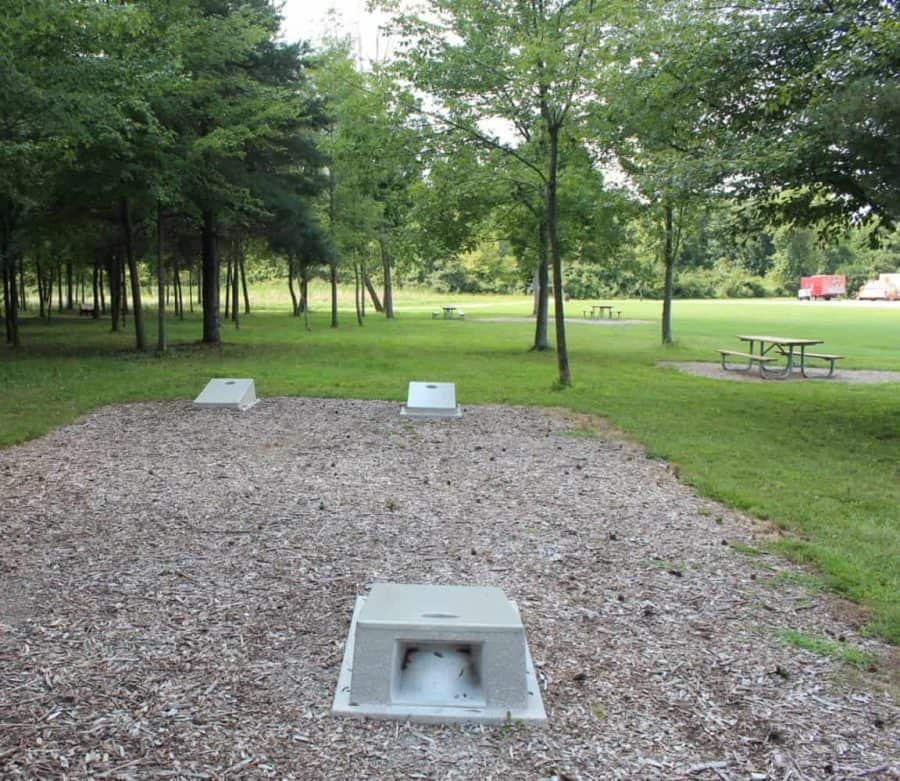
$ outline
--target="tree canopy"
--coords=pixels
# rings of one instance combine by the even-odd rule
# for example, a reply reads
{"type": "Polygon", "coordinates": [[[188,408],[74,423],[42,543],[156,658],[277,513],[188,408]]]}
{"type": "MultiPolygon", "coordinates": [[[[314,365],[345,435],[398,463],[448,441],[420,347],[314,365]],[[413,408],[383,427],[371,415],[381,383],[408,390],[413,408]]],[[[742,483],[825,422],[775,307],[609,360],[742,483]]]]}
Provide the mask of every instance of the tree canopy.
{"type": "Polygon", "coordinates": [[[414,8],[387,0],[374,4],[393,12],[392,32],[399,41],[393,61],[361,68],[348,41],[330,33],[317,44],[284,41],[278,5],[268,0],[134,0],[114,4],[65,0],[36,0],[0,17],[0,263],[7,343],[19,345],[18,316],[36,289],[41,316],[75,305],[80,282],[81,307],[117,330],[131,313],[137,349],[145,350],[141,293],[150,275],[157,279],[161,337],[169,289],[183,318],[182,276],[187,275],[187,305],[202,307],[202,341],[221,342],[220,294],[237,326],[239,281],[247,312],[246,262],[288,279],[295,315],[307,310],[306,285],[314,274],[326,274],[332,288],[332,325],[338,326],[337,285],[356,284],[357,322],[364,323],[366,292],[385,317],[394,317],[392,288],[397,280],[449,290],[532,290],[535,298],[535,350],[549,349],[549,295],[552,290],[558,382],[571,383],[565,327],[565,296],[650,295],[664,298],[662,341],[672,342],[671,299],[680,295],[752,295],[791,291],[799,273],[842,271],[858,286],[870,274],[897,268],[895,223],[900,215],[900,17],[888,0],[757,0],[729,6],[686,0],[652,0],[640,6],[616,0],[427,0],[414,8]]]}

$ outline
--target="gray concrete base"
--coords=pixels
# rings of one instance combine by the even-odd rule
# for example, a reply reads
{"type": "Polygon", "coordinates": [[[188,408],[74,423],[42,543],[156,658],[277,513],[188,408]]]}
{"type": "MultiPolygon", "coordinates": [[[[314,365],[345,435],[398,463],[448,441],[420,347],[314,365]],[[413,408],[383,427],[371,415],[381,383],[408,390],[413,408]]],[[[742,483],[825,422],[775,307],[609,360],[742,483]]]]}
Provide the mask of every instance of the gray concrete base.
{"type": "Polygon", "coordinates": [[[228,408],[246,410],[254,406],[258,400],[255,393],[255,384],[253,379],[214,378],[209,381],[203,390],[196,398],[193,403],[195,407],[204,408],[228,408]]]}
{"type": "MultiPolygon", "coordinates": [[[[333,715],[427,723],[454,723],[471,721],[489,724],[500,724],[510,722],[522,722],[538,725],[546,725],[547,719],[532,658],[526,642],[524,647],[525,661],[525,679],[527,692],[524,707],[501,709],[487,707],[474,695],[474,704],[462,706],[437,706],[412,702],[394,703],[377,702],[363,703],[351,703],[352,674],[358,619],[367,599],[360,596],[356,600],[332,708],[333,715]]],[[[414,689],[441,675],[440,671],[433,668],[423,668],[419,674],[413,668],[410,673],[412,680],[404,684],[414,689]]],[[[463,680],[459,683],[459,692],[471,691],[471,682],[463,680]]],[[[406,694],[405,698],[422,700],[422,696],[406,694]]],[[[510,600],[509,604],[518,616],[518,606],[510,600]]],[[[443,648],[435,644],[433,648],[443,648]]]]}
{"type": "Polygon", "coordinates": [[[462,417],[462,411],[456,403],[454,383],[430,382],[409,382],[407,404],[401,407],[401,415],[405,417],[423,418],[440,417],[462,417]]]}
{"type": "Polygon", "coordinates": [[[401,405],[401,416],[413,418],[458,418],[462,417],[462,409],[458,406],[450,409],[438,408],[410,408],[405,405],[401,405]]]}

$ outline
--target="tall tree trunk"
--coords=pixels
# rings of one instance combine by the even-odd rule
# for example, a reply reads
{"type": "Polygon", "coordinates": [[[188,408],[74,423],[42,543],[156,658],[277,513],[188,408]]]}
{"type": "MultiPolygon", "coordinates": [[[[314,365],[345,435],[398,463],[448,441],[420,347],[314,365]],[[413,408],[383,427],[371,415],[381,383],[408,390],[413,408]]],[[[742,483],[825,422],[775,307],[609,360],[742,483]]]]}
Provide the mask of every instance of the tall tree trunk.
{"type": "Polygon", "coordinates": [[[667,345],[672,344],[671,313],[674,264],[674,242],[673,219],[673,208],[667,200],[663,205],[664,217],[664,236],[663,259],[665,273],[662,318],[662,344],[667,345]]]}
{"type": "Polygon", "coordinates": [[[297,294],[294,290],[294,278],[297,274],[295,266],[293,254],[288,253],[288,289],[291,294],[291,314],[295,317],[300,317],[300,308],[303,304],[303,299],[297,299],[297,294]]]}
{"type": "MultiPolygon", "coordinates": [[[[299,286],[299,296],[298,311],[308,315],[309,302],[308,297],[308,280],[306,276],[309,267],[300,266],[297,275],[299,286]]],[[[306,320],[308,323],[308,316],[306,320]]]]}
{"type": "Polygon", "coordinates": [[[176,254],[173,259],[174,267],[174,275],[173,279],[174,291],[174,298],[177,317],[183,321],[184,317],[183,294],[183,288],[181,278],[181,270],[178,255],[176,254]]]}
{"type": "Polygon", "coordinates": [[[294,268],[293,257],[289,254],[288,261],[288,280],[289,288],[292,304],[292,315],[296,317],[299,316],[300,308],[294,286],[294,268]]]}
{"type": "Polygon", "coordinates": [[[555,309],[555,321],[557,360],[560,386],[571,386],[571,377],[567,351],[564,314],[564,299],[561,264],[561,252],[558,235],[557,204],[559,127],[550,123],[548,130],[549,151],[548,172],[546,188],[546,217],[552,265],[555,309]]]}
{"type": "Polygon", "coordinates": [[[136,350],[143,352],[146,348],[146,342],[141,298],[140,281],[136,260],[134,256],[132,242],[133,235],[129,203],[127,199],[123,198],[121,204],[121,213],[126,257],[130,281],[136,344],[136,350]]]}
{"type": "Polygon", "coordinates": [[[304,322],[305,330],[310,331],[309,312],[308,285],[307,270],[302,268],[301,273],[301,281],[300,285],[301,293],[301,300],[303,304],[304,322]]]}
{"type": "Polygon", "coordinates": [[[95,255],[92,277],[93,310],[92,319],[99,319],[100,313],[100,295],[101,291],[100,286],[100,259],[98,255],[95,255]]]}
{"type": "Polygon", "coordinates": [[[338,302],[337,287],[337,268],[336,261],[333,260],[330,264],[331,307],[331,328],[338,328],[338,310],[337,306],[338,302]]]}
{"type": "Polygon", "coordinates": [[[166,276],[164,258],[164,235],[163,216],[160,201],[157,200],[157,275],[158,309],[158,329],[157,352],[163,355],[167,350],[166,327],[166,276]]]}
{"type": "Polygon", "coordinates": [[[209,210],[204,210],[201,238],[202,264],[202,279],[203,343],[216,344],[221,344],[219,322],[219,267],[216,246],[216,224],[215,215],[209,210]]]}
{"type": "MultiPolygon", "coordinates": [[[[333,166],[328,166],[328,188],[329,200],[328,204],[329,232],[332,247],[336,246],[334,240],[336,217],[336,184],[333,166]]],[[[338,327],[337,292],[337,258],[332,256],[330,264],[331,308],[331,321],[330,325],[333,329],[338,327]]],[[[331,125],[328,129],[329,136],[333,135],[335,126],[331,125]]],[[[305,321],[308,323],[308,316],[305,321]]]]}
{"type": "Polygon", "coordinates": [[[365,260],[364,255],[360,257],[359,263],[360,283],[360,305],[361,315],[363,319],[366,317],[366,289],[363,281],[365,274],[365,260]]]}
{"type": "Polygon", "coordinates": [[[548,272],[548,226],[543,212],[538,220],[538,261],[535,280],[536,305],[536,320],[533,350],[544,351],[549,349],[548,338],[549,285],[548,272]]]}
{"type": "MultiPolygon", "coordinates": [[[[99,288],[101,309],[101,313],[105,314],[107,310],[106,303],[104,276],[105,266],[101,265],[98,270],[99,280],[99,288]]],[[[108,274],[106,274],[107,278],[108,274]]]]}
{"type": "Polygon", "coordinates": [[[10,276],[5,251],[3,255],[0,259],[0,273],[2,273],[3,289],[3,303],[4,317],[5,335],[7,344],[11,342],[10,313],[10,303],[11,293],[10,286],[12,282],[10,276]]]}
{"type": "Polygon", "coordinates": [[[189,277],[188,281],[189,301],[189,311],[193,314],[194,308],[194,291],[193,268],[193,263],[191,262],[188,266],[188,275],[189,277]]]}
{"type": "Polygon", "coordinates": [[[378,238],[383,271],[383,306],[386,319],[393,319],[394,315],[392,297],[391,268],[391,262],[389,249],[383,225],[380,225],[378,238]]]}
{"type": "Polygon", "coordinates": [[[120,330],[121,308],[121,299],[120,301],[121,287],[120,258],[117,252],[113,252],[110,256],[107,271],[107,275],[110,294],[110,303],[111,329],[114,333],[120,330]]]}
{"type": "Polygon", "coordinates": [[[233,242],[227,242],[226,247],[228,248],[226,260],[225,300],[224,317],[227,321],[230,317],[231,287],[233,256],[233,242]]]}
{"type": "Polygon", "coordinates": [[[232,281],[230,293],[232,298],[232,319],[236,330],[239,330],[239,259],[242,252],[242,245],[240,240],[235,240],[233,244],[234,254],[232,266],[232,281]]]}
{"type": "Polygon", "coordinates": [[[18,317],[18,289],[15,259],[12,254],[9,244],[5,242],[6,246],[2,248],[3,260],[4,306],[6,329],[6,343],[16,348],[21,347],[18,317]]]}
{"type": "Polygon", "coordinates": [[[120,282],[121,320],[123,328],[127,325],[127,316],[129,311],[128,302],[128,284],[127,273],[128,269],[127,258],[123,259],[120,255],[119,262],[120,275],[121,279],[120,282]]]}
{"type": "Polygon", "coordinates": [[[67,260],[66,263],[67,309],[71,311],[74,307],[74,291],[73,268],[71,260],[67,260]]]}
{"type": "Polygon", "coordinates": [[[9,272],[9,266],[4,247],[2,261],[3,294],[4,300],[4,315],[6,344],[12,344],[11,303],[11,287],[14,283],[9,272]]]}
{"type": "Polygon", "coordinates": [[[360,299],[364,298],[365,292],[361,284],[360,275],[360,271],[358,263],[354,260],[353,266],[354,272],[354,301],[358,325],[363,326],[363,320],[360,299]]]}
{"type": "Polygon", "coordinates": [[[56,266],[57,274],[57,291],[58,313],[62,314],[64,310],[63,287],[63,265],[61,262],[57,262],[56,266]]]}
{"type": "Polygon", "coordinates": [[[42,320],[45,316],[45,300],[46,302],[45,282],[39,260],[35,258],[36,279],[38,296],[39,298],[39,316],[42,320]]]}
{"type": "Polygon", "coordinates": [[[384,311],[384,309],[374,286],[368,273],[365,262],[363,260],[362,267],[363,280],[376,312],[380,313],[384,311]]]}
{"type": "Polygon", "coordinates": [[[39,297],[41,298],[40,317],[46,317],[49,321],[52,317],[53,274],[52,270],[40,265],[40,261],[35,260],[39,285],[39,297]]]}
{"type": "Polygon", "coordinates": [[[18,304],[21,311],[28,311],[28,304],[26,290],[24,259],[20,255],[18,265],[18,273],[19,285],[18,304]]]}
{"type": "Polygon", "coordinates": [[[250,315],[250,303],[245,268],[245,255],[242,250],[239,260],[240,261],[239,266],[242,290],[244,302],[244,315],[250,315]]]}
{"type": "Polygon", "coordinates": [[[16,268],[16,260],[11,247],[11,236],[10,219],[8,213],[3,213],[0,228],[0,266],[2,266],[6,343],[16,348],[20,347],[20,341],[18,321],[18,292],[16,268]]]}

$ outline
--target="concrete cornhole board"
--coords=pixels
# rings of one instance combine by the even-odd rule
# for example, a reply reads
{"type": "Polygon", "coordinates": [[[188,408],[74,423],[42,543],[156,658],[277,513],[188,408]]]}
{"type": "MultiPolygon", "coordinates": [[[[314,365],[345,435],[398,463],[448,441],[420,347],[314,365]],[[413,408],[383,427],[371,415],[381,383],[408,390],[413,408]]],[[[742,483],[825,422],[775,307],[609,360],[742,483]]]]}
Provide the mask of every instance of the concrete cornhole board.
{"type": "Polygon", "coordinates": [[[469,721],[488,723],[519,721],[541,724],[547,723],[542,699],[517,606],[498,588],[380,583],[373,586],[368,597],[357,597],[332,709],[336,715],[442,723],[469,721]]]}
{"type": "Polygon", "coordinates": [[[401,407],[401,415],[411,417],[462,417],[462,411],[456,403],[454,383],[438,382],[410,382],[408,388],[408,395],[407,404],[401,407]]]}
{"type": "Polygon", "coordinates": [[[204,408],[230,408],[245,410],[255,405],[258,401],[255,392],[255,384],[253,379],[214,378],[209,381],[203,390],[193,402],[194,406],[204,408]]]}

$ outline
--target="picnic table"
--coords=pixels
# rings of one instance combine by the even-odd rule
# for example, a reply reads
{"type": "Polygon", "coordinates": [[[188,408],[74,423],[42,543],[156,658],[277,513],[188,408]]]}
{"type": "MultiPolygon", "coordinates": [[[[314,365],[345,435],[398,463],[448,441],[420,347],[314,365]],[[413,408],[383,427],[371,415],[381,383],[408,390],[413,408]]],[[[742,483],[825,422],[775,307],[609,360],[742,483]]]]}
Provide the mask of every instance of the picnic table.
{"type": "Polygon", "coordinates": [[[737,339],[750,344],[746,352],[723,349],[719,349],[723,369],[729,370],[748,371],[757,363],[762,378],[784,379],[789,377],[796,365],[803,377],[810,377],[806,372],[807,358],[822,359],[830,364],[829,371],[825,376],[830,377],[834,372],[835,361],[844,357],[839,355],[807,352],[806,348],[822,343],[822,339],[817,339],[760,335],[738,335],[737,339]],[[727,366],[726,361],[728,356],[747,359],[747,366],[727,366]],[[771,368],[767,365],[776,361],[780,358],[784,359],[784,365],[771,368]]]}
{"type": "MultiPolygon", "coordinates": [[[[458,311],[457,307],[450,305],[442,306],[442,314],[443,319],[456,319],[463,320],[465,319],[465,315],[463,311],[458,311]]],[[[433,310],[432,315],[432,319],[438,319],[442,315],[439,313],[433,310]]]]}
{"type": "MultiPolygon", "coordinates": [[[[605,316],[609,319],[613,319],[614,306],[610,305],[591,305],[590,310],[584,310],[584,314],[586,318],[589,317],[592,319],[601,319],[605,316]]],[[[622,314],[619,310],[618,315],[622,314]]]]}

